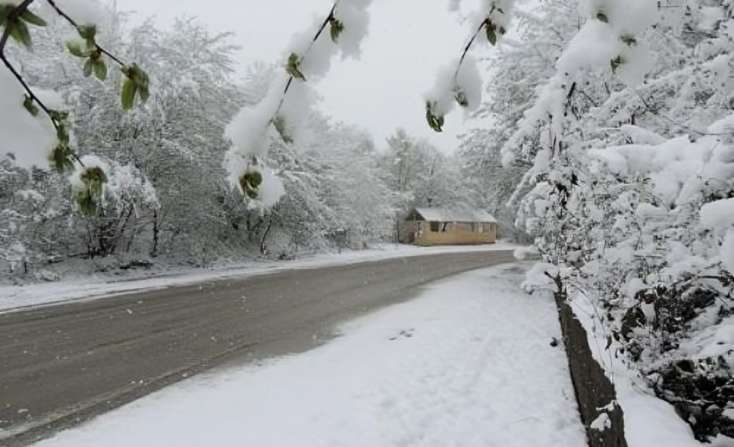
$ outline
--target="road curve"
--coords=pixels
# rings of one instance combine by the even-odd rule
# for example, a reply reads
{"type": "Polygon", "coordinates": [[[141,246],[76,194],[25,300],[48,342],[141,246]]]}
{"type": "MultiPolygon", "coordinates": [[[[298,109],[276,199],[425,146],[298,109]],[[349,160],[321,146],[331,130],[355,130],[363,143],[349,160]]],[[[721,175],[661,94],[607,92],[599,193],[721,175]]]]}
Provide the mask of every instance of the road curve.
{"type": "Polygon", "coordinates": [[[471,252],[416,256],[322,268],[292,270],[240,279],[233,278],[149,291],[85,302],[71,303],[0,315],[0,447],[26,445],[201,371],[229,362],[239,362],[307,349],[330,337],[335,324],[366,312],[413,297],[423,284],[465,271],[513,261],[511,251],[475,251],[471,252]]]}

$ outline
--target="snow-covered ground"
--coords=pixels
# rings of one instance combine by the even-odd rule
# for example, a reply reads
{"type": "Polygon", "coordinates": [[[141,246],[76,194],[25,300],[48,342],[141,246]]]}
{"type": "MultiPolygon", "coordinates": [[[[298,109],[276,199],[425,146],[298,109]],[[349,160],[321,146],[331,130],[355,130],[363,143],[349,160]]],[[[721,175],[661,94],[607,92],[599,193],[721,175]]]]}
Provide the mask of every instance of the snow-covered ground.
{"type": "Polygon", "coordinates": [[[37,445],[45,447],[185,446],[397,446],[476,447],[585,446],[585,436],[579,420],[563,348],[550,346],[551,338],[561,336],[553,299],[528,296],[521,292],[522,268],[516,265],[486,269],[463,274],[427,287],[418,299],[390,307],[340,327],[342,335],[325,345],[305,353],[198,376],[158,392],[37,445]]]}
{"type": "Polygon", "coordinates": [[[17,286],[0,286],[0,313],[27,309],[33,307],[67,301],[98,299],[132,292],[162,288],[230,278],[239,278],[283,270],[313,268],[410,256],[465,252],[511,250],[517,249],[518,245],[502,242],[493,245],[473,246],[420,247],[407,245],[383,244],[371,249],[356,251],[346,251],[340,254],[332,253],[311,256],[292,261],[255,261],[206,269],[184,269],[174,270],[151,277],[142,278],[134,276],[112,279],[107,274],[61,281],[17,286]]]}

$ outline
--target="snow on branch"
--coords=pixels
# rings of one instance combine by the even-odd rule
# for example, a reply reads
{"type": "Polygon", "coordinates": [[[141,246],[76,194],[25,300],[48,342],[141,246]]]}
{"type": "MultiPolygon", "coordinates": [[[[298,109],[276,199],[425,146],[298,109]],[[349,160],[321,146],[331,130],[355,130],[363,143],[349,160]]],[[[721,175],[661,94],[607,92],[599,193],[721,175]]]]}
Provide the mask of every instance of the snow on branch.
{"type": "MultiPolygon", "coordinates": [[[[637,87],[651,68],[650,50],[642,35],[659,20],[658,2],[651,0],[583,0],[581,4],[581,12],[587,20],[569,43],[556,64],[556,74],[538,92],[538,98],[533,107],[526,111],[524,118],[519,122],[517,131],[506,143],[502,150],[502,163],[507,167],[516,162],[516,153],[522,145],[522,141],[536,130],[540,122],[550,121],[550,133],[545,142],[547,151],[558,152],[568,116],[569,103],[576,92],[578,74],[590,71],[603,71],[615,76],[629,87],[637,87]]],[[[542,159],[549,159],[549,154],[542,154],[542,159]]],[[[543,163],[540,168],[546,167],[548,163],[543,163]]]]}
{"type": "MultiPolygon", "coordinates": [[[[445,121],[445,116],[451,112],[456,104],[469,111],[476,111],[481,104],[481,96],[482,83],[475,59],[468,54],[482,33],[493,47],[506,34],[509,27],[514,0],[483,0],[481,9],[470,18],[476,25],[476,30],[466,44],[460,57],[451,65],[440,70],[433,88],[426,95],[426,119],[430,127],[437,132],[442,132],[445,121]]],[[[459,0],[452,0],[449,8],[453,11],[458,9],[459,0]]]]}
{"type": "MultiPolygon", "coordinates": [[[[0,25],[4,29],[0,38],[0,57],[8,72],[0,74],[0,85],[4,94],[0,102],[0,129],[3,135],[9,135],[6,149],[13,153],[19,166],[29,168],[34,166],[46,169],[50,165],[60,172],[72,169],[76,163],[83,172],[80,179],[94,179],[95,185],[89,184],[87,190],[94,192],[79,205],[88,210],[100,199],[103,189],[97,183],[105,184],[107,178],[100,166],[87,167],[73,148],[68,112],[63,110],[63,103],[57,95],[31,87],[20,71],[7,59],[6,48],[11,40],[28,49],[32,48],[31,26],[46,27],[47,21],[29,8],[36,0],[14,0],[0,3],[0,25]],[[45,122],[39,116],[41,112],[46,116],[45,122]]],[[[98,15],[89,0],[45,0],[45,4],[72,26],[82,40],[67,42],[68,53],[85,60],[83,68],[85,77],[94,76],[100,80],[106,80],[108,73],[105,57],[117,64],[125,77],[121,97],[122,106],[126,110],[132,109],[136,98],[145,103],[149,96],[149,82],[147,74],[134,63],[129,66],[96,42],[98,15]]]]}
{"type": "Polygon", "coordinates": [[[362,42],[367,33],[369,21],[368,7],[372,0],[337,0],[324,19],[316,21],[306,30],[293,36],[284,54],[283,71],[271,84],[264,98],[256,104],[248,104],[240,110],[226,128],[225,135],[233,144],[224,161],[231,185],[236,186],[244,196],[266,208],[273,207],[284,193],[283,185],[273,172],[263,168],[262,159],[267,156],[271,130],[275,131],[285,144],[291,144],[301,139],[303,123],[307,119],[316,100],[316,96],[308,84],[324,77],[329,71],[333,57],[339,54],[344,58],[359,56],[362,42]]]}

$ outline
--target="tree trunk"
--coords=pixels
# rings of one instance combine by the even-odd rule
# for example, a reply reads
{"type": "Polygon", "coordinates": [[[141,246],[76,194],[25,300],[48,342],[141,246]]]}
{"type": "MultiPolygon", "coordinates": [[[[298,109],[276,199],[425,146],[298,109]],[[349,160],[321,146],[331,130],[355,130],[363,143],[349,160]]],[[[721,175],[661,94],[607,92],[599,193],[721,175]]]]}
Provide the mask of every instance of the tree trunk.
{"type": "Polygon", "coordinates": [[[273,221],[272,215],[271,215],[268,220],[268,224],[264,232],[260,242],[260,251],[262,255],[266,255],[267,253],[267,248],[266,244],[267,238],[272,227],[273,221]]]}
{"type": "Polygon", "coordinates": [[[160,231],[159,217],[158,210],[155,210],[153,214],[153,243],[150,255],[153,258],[157,257],[158,253],[158,247],[159,243],[160,231]]]}

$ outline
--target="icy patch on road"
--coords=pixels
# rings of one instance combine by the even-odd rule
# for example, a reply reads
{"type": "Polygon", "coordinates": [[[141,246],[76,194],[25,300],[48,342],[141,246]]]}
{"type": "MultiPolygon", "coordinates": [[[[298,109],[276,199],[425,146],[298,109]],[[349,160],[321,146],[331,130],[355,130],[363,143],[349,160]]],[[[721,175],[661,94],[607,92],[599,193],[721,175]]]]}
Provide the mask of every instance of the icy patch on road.
{"type": "Polygon", "coordinates": [[[342,326],[343,336],[307,353],[268,361],[261,365],[231,369],[193,378],[118,409],[81,427],[39,444],[44,447],[215,446],[381,446],[452,446],[471,447],[586,446],[586,438],[578,416],[564,350],[549,346],[550,339],[561,336],[553,299],[527,296],[518,288],[524,272],[515,265],[466,273],[427,288],[418,299],[396,305],[342,326]]]}
{"type": "Polygon", "coordinates": [[[342,265],[412,256],[453,253],[514,250],[518,245],[501,242],[493,245],[470,246],[422,247],[392,244],[379,245],[373,249],[357,251],[346,251],[340,254],[322,254],[291,261],[256,261],[207,269],[197,269],[175,270],[159,276],[140,279],[125,279],[112,281],[107,277],[103,276],[56,282],[18,286],[0,286],[0,313],[27,309],[33,307],[70,301],[97,299],[141,291],[188,285],[226,279],[239,279],[251,276],[295,269],[306,269],[342,265]]]}

